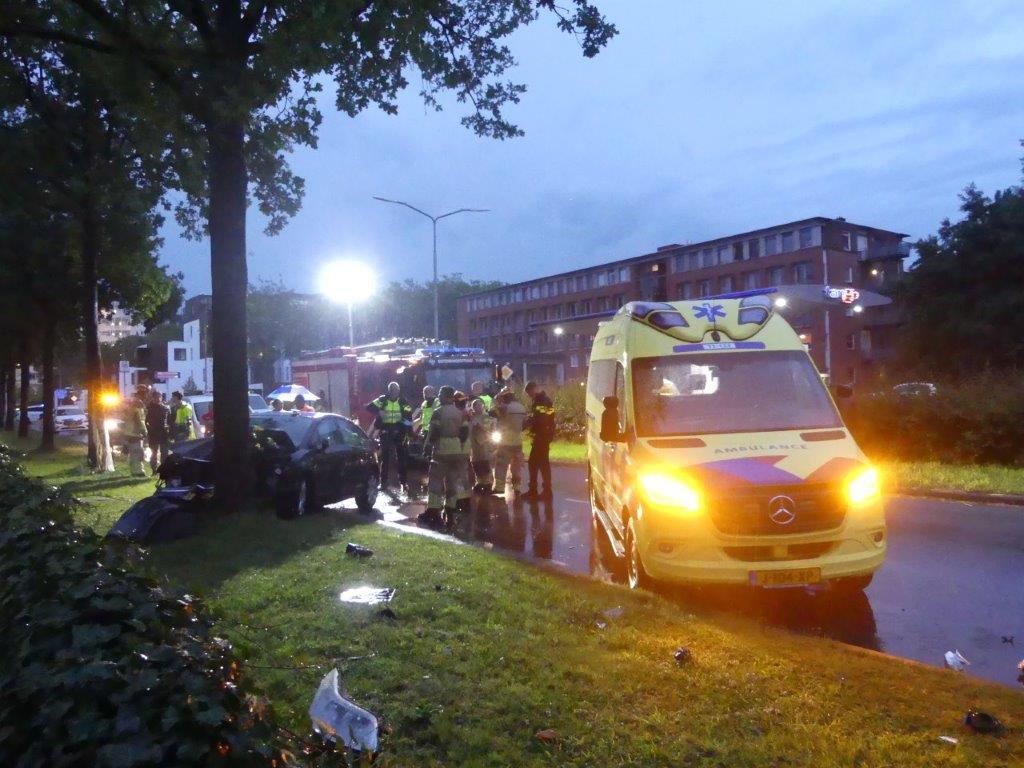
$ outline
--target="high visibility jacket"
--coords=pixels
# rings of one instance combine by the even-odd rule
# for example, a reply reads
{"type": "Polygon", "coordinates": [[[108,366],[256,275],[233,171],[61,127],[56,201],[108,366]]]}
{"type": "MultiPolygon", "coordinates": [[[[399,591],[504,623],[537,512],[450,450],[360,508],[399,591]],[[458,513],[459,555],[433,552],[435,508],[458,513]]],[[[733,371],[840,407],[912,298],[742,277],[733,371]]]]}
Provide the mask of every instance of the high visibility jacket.
{"type": "Polygon", "coordinates": [[[420,408],[420,427],[422,432],[426,433],[429,428],[433,413],[441,407],[439,400],[435,398],[434,400],[424,400],[420,408]]]}
{"type": "Polygon", "coordinates": [[[412,408],[400,398],[392,400],[385,395],[381,395],[369,404],[368,409],[376,415],[379,426],[386,428],[391,428],[402,425],[405,421],[411,421],[412,408]]]}
{"type": "Polygon", "coordinates": [[[173,411],[173,416],[175,428],[174,431],[176,439],[194,439],[195,435],[193,421],[193,410],[191,405],[187,401],[182,401],[173,411]]]}
{"type": "Polygon", "coordinates": [[[485,393],[477,396],[483,403],[485,412],[487,412],[491,410],[493,406],[493,397],[485,393]]]}
{"type": "Polygon", "coordinates": [[[469,426],[464,412],[453,404],[443,405],[435,411],[432,417],[430,427],[429,440],[435,446],[435,455],[459,455],[467,452],[469,431],[469,426]]]}

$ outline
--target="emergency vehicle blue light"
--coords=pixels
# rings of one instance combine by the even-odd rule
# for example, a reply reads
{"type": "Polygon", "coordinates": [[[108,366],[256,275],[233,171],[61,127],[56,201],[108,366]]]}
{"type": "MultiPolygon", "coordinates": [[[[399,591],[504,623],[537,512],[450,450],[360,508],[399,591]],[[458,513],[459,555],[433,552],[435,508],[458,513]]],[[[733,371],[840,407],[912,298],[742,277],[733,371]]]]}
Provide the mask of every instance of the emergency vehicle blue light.
{"type": "Polygon", "coordinates": [[[739,299],[754,296],[768,295],[779,292],[776,287],[765,288],[719,294],[707,297],[709,299],[739,299]]]}
{"type": "Polygon", "coordinates": [[[423,354],[433,356],[456,355],[462,355],[485,354],[484,348],[464,347],[434,347],[432,348],[424,348],[419,351],[423,354]]]}

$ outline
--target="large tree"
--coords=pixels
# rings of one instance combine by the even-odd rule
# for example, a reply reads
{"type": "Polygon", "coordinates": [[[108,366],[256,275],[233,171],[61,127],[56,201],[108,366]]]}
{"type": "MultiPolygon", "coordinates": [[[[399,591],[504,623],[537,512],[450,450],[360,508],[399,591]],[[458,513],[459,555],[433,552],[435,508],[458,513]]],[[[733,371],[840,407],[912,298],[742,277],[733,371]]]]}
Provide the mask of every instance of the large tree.
{"type": "Polygon", "coordinates": [[[918,260],[908,272],[903,294],[907,320],[904,330],[904,350],[910,362],[925,372],[941,375],[968,375],[987,369],[1021,369],[1024,365],[1024,299],[1024,188],[1017,186],[997,192],[991,199],[971,184],[961,195],[963,219],[954,223],[945,219],[937,234],[917,242],[918,260]]]}
{"type": "Polygon", "coordinates": [[[521,133],[503,114],[504,106],[518,101],[526,87],[504,79],[515,60],[503,41],[517,29],[536,20],[541,10],[555,15],[559,28],[577,37],[585,56],[594,56],[616,32],[588,0],[565,0],[568,9],[551,0],[339,0],[330,3],[305,0],[152,0],[7,0],[0,33],[57,41],[121,61],[125,93],[153,98],[139,107],[158,117],[181,116],[175,131],[178,181],[191,204],[180,211],[183,222],[203,225],[210,238],[213,311],[214,394],[218,423],[215,439],[218,496],[233,505],[249,492],[247,380],[246,375],[246,268],[245,221],[250,191],[275,232],[298,207],[303,183],[287,167],[283,154],[296,143],[314,145],[320,117],[314,97],[322,78],[331,76],[337,85],[336,107],[352,116],[372,105],[396,113],[398,93],[408,85],[407,74],[418,69],[423,99],[438,109],[442,92],[451,91],[472,109],[462,122],[479,134],[505,139],[521,133]]]}

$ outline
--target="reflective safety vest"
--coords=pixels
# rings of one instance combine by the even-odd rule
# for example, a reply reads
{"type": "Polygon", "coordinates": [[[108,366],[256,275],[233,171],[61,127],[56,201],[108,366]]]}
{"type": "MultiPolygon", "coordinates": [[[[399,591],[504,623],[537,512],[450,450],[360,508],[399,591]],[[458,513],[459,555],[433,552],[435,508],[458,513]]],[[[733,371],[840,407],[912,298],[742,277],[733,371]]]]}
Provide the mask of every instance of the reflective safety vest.
{"type": "Polygon", "coordinates": [[[439,400],[435,399],[431,401],[424,400],[421,406],[421,430],[424,432],[429,429],[430,422],[433,414],[436,409],[440,408],[439,400]]]}
{"type": "Polygon", "coordinates": [[[381,423],[385,426],[391,426],[399,424],[403,421],[402,404],[400,400],[390,400],[385,396],[381,396],[374,400],[374,405],[379,409],[378,416],[381,423]]]}
{"type": "Polygon", "coordinates": [[[483,403],[485,412],[489,412],[493,406],[493,397],[485,393],[478,396],[478,400],[479,398],[483,403]]]}
{"type": "Polygon", "coordinates": [[[179,439],[194,439],[195,435],[193,423],[193,410],[191,405],[187,401],[182,401],[174,411],[174,419],[177,435],[179,439]]]}

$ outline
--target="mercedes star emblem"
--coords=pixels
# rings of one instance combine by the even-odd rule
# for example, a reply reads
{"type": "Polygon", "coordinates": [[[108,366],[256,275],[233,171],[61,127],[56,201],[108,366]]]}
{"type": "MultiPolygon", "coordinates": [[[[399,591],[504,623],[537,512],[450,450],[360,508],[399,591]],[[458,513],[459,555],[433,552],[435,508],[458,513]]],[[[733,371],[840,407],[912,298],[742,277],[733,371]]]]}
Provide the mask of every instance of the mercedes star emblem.
{"type": "Polygon", "coordinates": [[[796,519],[795,504],[792,498],[784,495],[779,495],[772,498],[768,504],[768,514],[771,521],[778,525],[789,525],[796,519]]]}

